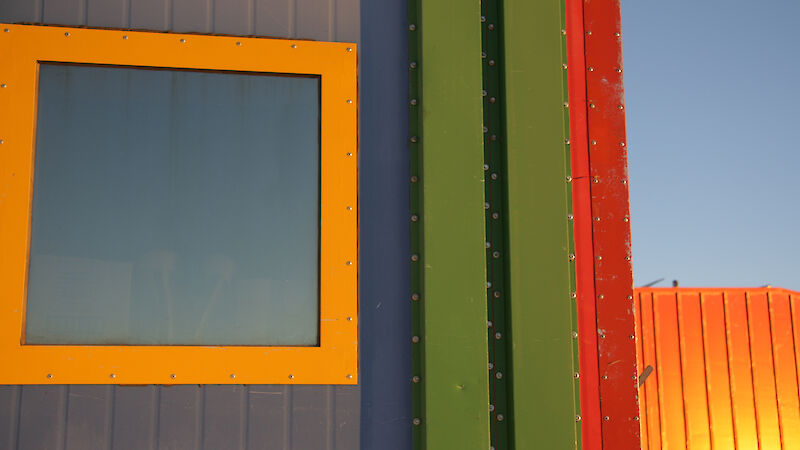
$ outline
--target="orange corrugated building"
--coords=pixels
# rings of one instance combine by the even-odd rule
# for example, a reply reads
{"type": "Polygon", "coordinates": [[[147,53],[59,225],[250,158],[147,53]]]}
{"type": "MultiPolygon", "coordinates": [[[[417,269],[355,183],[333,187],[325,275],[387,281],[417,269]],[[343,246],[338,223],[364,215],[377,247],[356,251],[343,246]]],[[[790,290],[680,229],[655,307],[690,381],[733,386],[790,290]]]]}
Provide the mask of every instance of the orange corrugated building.
{"type": "Polygon", "coordinates": [[[798,389],[798,375],[800,371],[800,293],[779,288],[638,288],[635,296],[638,368],[641,374],[639,391],[642,449],[800,449],[800,395],[798,389]]]}

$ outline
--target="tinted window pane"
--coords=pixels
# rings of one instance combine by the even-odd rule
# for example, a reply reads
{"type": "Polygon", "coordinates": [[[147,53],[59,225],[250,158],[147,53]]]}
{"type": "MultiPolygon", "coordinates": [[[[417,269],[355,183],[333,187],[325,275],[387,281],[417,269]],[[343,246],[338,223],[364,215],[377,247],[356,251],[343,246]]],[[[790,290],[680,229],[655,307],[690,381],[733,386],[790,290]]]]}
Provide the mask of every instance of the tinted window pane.
{"type": "Polygon", "coordinates": [[[31,247],[26,318],[26,344],[206,345],[318,345],[319,303],[319,78],[255,74],[51,64],[40,65],[31,247]]]}

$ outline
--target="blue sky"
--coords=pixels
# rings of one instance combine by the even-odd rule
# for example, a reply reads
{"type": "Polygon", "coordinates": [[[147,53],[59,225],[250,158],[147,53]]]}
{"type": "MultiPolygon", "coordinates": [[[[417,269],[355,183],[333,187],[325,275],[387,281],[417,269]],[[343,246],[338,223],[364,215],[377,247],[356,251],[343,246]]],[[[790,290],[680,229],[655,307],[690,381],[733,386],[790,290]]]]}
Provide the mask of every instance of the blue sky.
{"type": "Polygon", "coordinates": [[[784,0],[746,1],[622,0],[623,39],[629,156],[634,275],[637,286],[665,277],[662,287],[677,278],[682,286],[760,286],[766,284],[800,290],[800,68],[800,2],[784,0]]]}

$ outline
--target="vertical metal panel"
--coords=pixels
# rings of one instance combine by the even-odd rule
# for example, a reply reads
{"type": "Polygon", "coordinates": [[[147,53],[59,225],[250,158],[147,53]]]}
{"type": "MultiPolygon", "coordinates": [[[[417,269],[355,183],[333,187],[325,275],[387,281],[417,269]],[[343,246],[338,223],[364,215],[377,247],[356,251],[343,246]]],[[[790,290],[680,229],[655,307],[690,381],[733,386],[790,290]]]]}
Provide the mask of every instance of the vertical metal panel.
{"type": "Polygon", "coordinates": [[[86,9],[86,25],[91,27],[96,26],[101,27],[114,27],[123,28],[128,26],[129,0],[87,0],[86,9]]]}
{"type": "Polygon", "coordinates": [[[112,416],[111,412],[114,386],[73,385],[68,387],[67,404],[67,417],[80,417],[80,420],[67,420],[66,427],[65,446],[66,450],[104,449],[110,446],[110,428],[112,416]]]}
{"type": "Polygon", "coordinates": [[[647,433],[642,433],[642,446],[651,450],[668,448],[785,449],[800,447],[800,395],[798,391],[796,350],[799,338],[793,331],[792,292],[775,288],[737,289],[691,288],[647,288],[639,290],[641,318],[637,317],[644,360],[639,363],[657,367],[658,376],[649,376],[640,389],[642,418],[648,420],[647,433]],[[651,423],[652,415],[660,415],[661,432],[659,437],[651,423]],[[650,395],[655,388],[661,392],[659,399],[650,395]],[[649,310],[657,311],[652,322],[648,318],[649,310]],[[655,349],[659,358],[647,357],[655,349]],[[682,381],[680,393],[674,380],[682,381]],[[676,337],[681,341],[679,347],[673,343],[676,337]]]}
{"type": "Polygon", "coordinates": [[[68,386],[62,385],[55,386],[26,386],[22,388],[19,410],[17,445],[18,450],[63,449],[65,436],[66,402],[68,386]]]}
{"type": "MultiPolygon", "coordinates": [[[[167,0],[130,0],[129,27],[135,29],[165,31],[170,30],[170,22],[167,14],[169,5],[167,0]]],[[[83,25],[83,23],[68,23],[67,25],[83,25]]],[[[199,0],[193,3],[198,6],[199,0]]],[[[176,29],[175,31],[181,31],[176,29]]]]}
{"type": "Polygon", "coordinates": [[[577,337],[573,316],[573,303],[571,294],[570,227],[568,216],[571,205],[568,180],[569,151],[566,145],[569,139],[564,113],[566,79],[563,72],[566,56],[562,40],[562,2],[556,0],[540,1],[506,0],[503,5],[504,80],[506,104],[508,267],[512,346],[511,351],[512,432],[514,448],[537,448],[564,449],[577,447],[575,366],[573,336],[577,337]]]}
{"type": "MultiPolygon", "coordinates": [[[[661,449],[661,426],[659,392],[659,374],[657,370],[653,370],[648,378],[642,380],[644,384],[639,389],[641,398],[646,399],[646,403],[640,403],[640,408],[643,414],[641,418],[643,426],[647,430],[646,434],[649,438],[648,449],[653,450],[661,449]]],[[[638,292],[641,322],[641,333],[637,338],[641,342],[643,359],[640,360],[639,372],[643,374],[646,367],[650,366],[654,369],[659,366],[655,344],[655,333],[653,303],[652,293],[648,292],[638,292]]]]}
{"type": "Polygon", "coordinates": [[[115,449],[193,448],[204,443],[205,448],[336,449],[404,449],[410,447],[408,267],[408,163],[405,145],[407,132],[406,73],[406,14],[404,1],[362,2],[355,0],[238,0],[234,3],[217,0],[10,0],[0,2],[0,21],[42,22],[45,6],[50,23],[185,32],[206,32],[345,41],[364,41],[360,55],[361,161],[360,199],[361,317],[361,386],[304,387],[298,392],[287,386],[248,386],[246,396],[241,387],[189,386],[165,388],[153,386],[69,387],[76,393],[102,397],[106,410],[99,399],[73,396],[68,406],[67,387],[0,387],[0,407],[8,406],[0,415],[0,448],[48,448],[89,448],[104,438],[115,449]]]}

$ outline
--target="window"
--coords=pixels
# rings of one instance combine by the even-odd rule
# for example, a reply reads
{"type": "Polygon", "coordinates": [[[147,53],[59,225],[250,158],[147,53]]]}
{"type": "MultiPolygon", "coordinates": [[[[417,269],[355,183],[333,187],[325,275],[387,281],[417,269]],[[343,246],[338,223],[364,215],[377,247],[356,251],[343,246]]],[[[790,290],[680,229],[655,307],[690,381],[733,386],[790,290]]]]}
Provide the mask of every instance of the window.
{"type": "Polygon", "coordinates": [[[0,222],[0,355],[7,362],[0,372],[0,382],[8,384],[75,383],[165,384],[180,383],[357,383],[356,57],[354,44],[10,25],[4,25],[0,38],[0,101],[6,106],[0,114],[0,222]]]}

